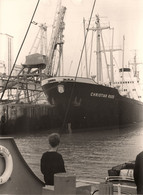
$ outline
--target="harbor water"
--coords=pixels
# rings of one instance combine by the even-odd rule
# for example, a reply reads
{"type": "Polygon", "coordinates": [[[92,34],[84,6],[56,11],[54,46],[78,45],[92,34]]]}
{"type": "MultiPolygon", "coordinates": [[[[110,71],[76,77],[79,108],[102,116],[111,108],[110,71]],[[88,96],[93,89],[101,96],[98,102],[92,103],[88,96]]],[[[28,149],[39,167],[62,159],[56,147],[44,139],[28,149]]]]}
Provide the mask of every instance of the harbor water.
{"type": "MultiPolygon", "coordinates": [[[[143,124],[126,127],[122,129],[117,129],[97,131],[80,132],[71,134],[61,134],[61,143],[58,152],[62,153],[65,163],[66,171],[75,174],[78,179],[96,181],[104,181],[106,176],[108,175],[108,169],[116,165],[133,160],[135,160],[136,156],[139,152],[143,150],[143,124]]],[[[40,171],[40,161],[42,153],[46,151],[48,146],[47,142],[47,138],[49,134],[49,131],[45,132],[33,134],[13,136],[17,145],[25,160],[36,175],[43,181],[43,177],[40,171]]]]}

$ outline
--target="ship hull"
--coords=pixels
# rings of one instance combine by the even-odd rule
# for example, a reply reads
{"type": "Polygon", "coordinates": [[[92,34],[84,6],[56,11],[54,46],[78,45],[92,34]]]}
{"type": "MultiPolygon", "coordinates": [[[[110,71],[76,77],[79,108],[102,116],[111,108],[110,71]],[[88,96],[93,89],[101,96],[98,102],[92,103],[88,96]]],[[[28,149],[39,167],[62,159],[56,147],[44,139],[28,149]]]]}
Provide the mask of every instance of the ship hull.
{"type": "Polygon", "coordinates": [[[42,82],[42,86],[43,90],[47,97],[49,103],[57,108],[58,115],[61,122],[60,124],[71,124],[72,129],[97,128],[103,128],[119,127],[123,125],[140,122],[143,120],[143,115],[142,117],[143,109],[143,105],[141,102],[125,97],[123,97],[119,94],[117,89],[106,86],[100,85],[94,82],[92,79],[80,78],[75,79],[74,77],[56,77],[54,78],[47,79],[42,82]]]}

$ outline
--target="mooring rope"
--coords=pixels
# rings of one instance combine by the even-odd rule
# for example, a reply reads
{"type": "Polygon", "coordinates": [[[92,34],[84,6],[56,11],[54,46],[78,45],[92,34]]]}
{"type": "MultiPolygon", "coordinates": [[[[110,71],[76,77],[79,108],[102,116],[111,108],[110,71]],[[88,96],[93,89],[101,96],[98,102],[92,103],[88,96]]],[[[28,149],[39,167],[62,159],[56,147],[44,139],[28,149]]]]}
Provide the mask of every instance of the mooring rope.
{"type": "MultiPolygon", "coordinates": [[[[69,112],[72,99],[74,90],[75,89],[76,81],[79,70],[80,67],[83,54],[86,42],[88,33],[88,30],[87,30],[85,34],[84,42],[82,48],[80,57],[77,70],[75,77],[75,80],[72,88],[70,97],[68,102],[67,107],[64,118],[62,128],[59,133],[62,134],[63,131],[65,126],[66,122],[69,112]]],[[[89,20],[87,29],[90,29],[89,28],[93,14],[95,8],[96,0],[94,0],[94,1],[91,12],[89,20]]]]}
{"type": "Polygon", "coordinates": [[[20,53],[25,41],[30,28],[34,17],[39,4],[40,0],[38,0],[35,8],[32,16],[28,27],[23,40],[18,52],[16,57],[12,68],[8,77],[8,79],[5,86],[0,99],[1,101],[7,88],[8,83],[11,77],[12,73],[14,69],[18,58],[20,53]]]}

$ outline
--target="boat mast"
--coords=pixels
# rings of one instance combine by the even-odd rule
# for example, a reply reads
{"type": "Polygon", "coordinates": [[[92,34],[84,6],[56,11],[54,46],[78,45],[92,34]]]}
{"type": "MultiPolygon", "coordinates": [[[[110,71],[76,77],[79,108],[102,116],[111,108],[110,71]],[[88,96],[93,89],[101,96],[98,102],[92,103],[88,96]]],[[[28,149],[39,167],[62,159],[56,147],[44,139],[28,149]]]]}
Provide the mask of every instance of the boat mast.
{"type": "MultiPolygon", "coordinates": [[[[88,73],[88,69],[87,66],[88,68],[87,61],[87,53],[86,40],[85,41],[85,61],[86,65],[85,63],[86,67],[86,75],[87,79],[89,75],[88,73]]],[[[84,34],[84,38],[86,35],[85,22],[85,18],[83,18],[83,22],[84,34]]]]}
{"type": "Polygon", "coordinates": [[[113,87],[114,83],[114,71],[113,56],[113,52],[123,50],[121,49],[115,49],[113,48],[114,42],[113,44],[114,38],[114,28],[110,28],[109,26],[110,30],[112,30],[112,42],[111,49],[105,49],[103,41],[103,37],[101,35],[102,40],[103,50],[101,50],[104,54],[107,67],[107,72],[110,84],[111,86],[111,83],[113,87]],[[110,54],[110,65],[107,63],[107,61],[106,54],[104,53],[109,52],[110,54]],[[109,71],[109,65],[110,67],[111,65],[111,70],[109,71]],[[108,73],[110,72],[110,74],[108,73]]]}
{"type": "Polygon", "coordinates": [[[123,92],[123,88],[124,74],[124,48],[125,40],[125,36],[123,36],[123,47],[122,60],[122,90],[123,92]]]}
{"type": "Polygon", "coordinates": [[[137,64],[136,59],[136,55],[135,53],[134,60],[134,65],[135,69],[134,76],[137,77],[137,64]]]}
{"type": "Polygon", "coordinates": [[[91,71],[91,64],[92,60],[91,62],[92,58],[92,52],[93,48],[92,50],[93,46],[93,43],[94,31],[92,31],[91,40],[91,44],[90,53],[89,66],[89,75],[91,71]]]}
{"type": "Polygon", "coordinates": [[[134,59],[133,63],[128,62],[130,63],[127,64],[135,66],[133,67],[134,73],[134,77],[137,77],[138,81],[139,79],[139,74],[137,69],[137,65],[143,64],[143,63],[139,62],[137,62],[137,58],[136,49],[135,52],[134,59]]]}
{"type": "Polygon", "coordinates": [[[96,50],[97,54],[97,83],[100,83],[101,81],[101,71],[102,67],[101,56],[101,49],[100,40],[101,32],[100,23],[99,16],[96,15],[96,23],[97,37],[97,49],[96,47],[97,51],[96,50]]]}
{"type": "Polygon", "coordinates": [[[102,66],[101,55],[101,51],[102,53],[101,48],[100,40],[102,37],[102,33],[101,35],[102,30],[108,29],[110,28],[109,26],[105,27],[101,27],[100,24],[100,20],[98,15],[96,15],[96,24],[97,38],[97,54],[96,52],[97,56],[97,83],[101,83],[102,79],[102,66]]]}
{"type": "Polygon", "coordinates": [[[111,70],[111,83],[114,84],[114,73],[113,60],[113,47],[114,33],[114,28],[112,28],[112,33],[113,31],[112,36],[112,42],[110,54],[110,58],[111,70]]]}
{"type": "Polygon", "coordinates": [[[114,28],[111,28],[112,32],[112,43],[110,51],[109,49],[110,54],[110,58],[111,72],[111,84],[114,85],[114,70],[113,57],[113,52],[115,51],[119,51],[122,49],[114,49],[114,28]]]}

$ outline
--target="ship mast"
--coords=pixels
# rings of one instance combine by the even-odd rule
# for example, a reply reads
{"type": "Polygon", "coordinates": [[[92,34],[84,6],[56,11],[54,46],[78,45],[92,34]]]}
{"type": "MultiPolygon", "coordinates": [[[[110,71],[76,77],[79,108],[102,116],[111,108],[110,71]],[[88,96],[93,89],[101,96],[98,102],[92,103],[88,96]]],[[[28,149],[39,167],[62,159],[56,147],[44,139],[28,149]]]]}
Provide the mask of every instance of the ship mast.
{"type": "Polygon", "coordinates": [[[113,62],[113,47],[114,33],[114,28],[112,28],[112,33],[113,31],[112,36],[112,42],[110,54],[110,58],[111,72],[111,83],[114,84],[114,69],[113,65],[114,67],[113,62]]]}
{"type": "Polygon", "coordinates": [[[125,43],[125,36],[123,36],[123,47],[122,60],[122,90],[123,92],[123,88],[124,74],[124,57],[125,43]]]}
{"type": "Polygon", "coordinates": [[[139,73],[137,69],[137,65],[143,64],[143,63],[139,62],[137,62],[137,58],[136,51],[135,52],[134,59],[133,63],[130,62],[127,64],[135,66],[133,67],[134,73],[134,77],[137,77],[138,81],[139,79],[139,73]]]}
{"type": "Polygon", "coordinates": [[[96,50],[97,54],[97,83],[100,83],[101,81],[101,72],[102,68],[101,55],[101,47],[100,43],[101,31],[100,25],[99,18],[100,17],[96,16],[97,22],[96,23],[97,37],[97,52],[96,50]]]}
{"type": "MultiPolygon", "coordinates": [[[[87,79],[89,76],[88,71],[87,58],[87,52],[86,39],[85,40],[85,61],[86,69],[86,73],[87,79]]],[[[84,37],[86,37],[86,32],[85,29],[86,31],[85,24],[85,18],[83,18],[83,23],[84,33],[84,37]]],[[[90,72],[90,71],[89,70],[89,72],[90,72]]]]}
{"type": "Polygon", "coordinates": [[[100,43],[102,29],[103,30],[111,28],[109,26],[105,27],[101,27],[100,24],[100,20],[98,15],[96,15],[96,24],[97,38],[97,83],[101,83],[102,79],[102,68],[101,53],[101,45],[100,43]]]}
{"type": "MultiPolygon", "coordinates": [[[[101,45],[101,40],[102,42],[103,49],[104,47],[103,39],[102,34],[102,30],[108,29],[110,28],[109,26],[105,27],[101,27],[100,24],[100,20],[98,15],[96,15],[96,20],[95,25],[96,23],[96,29],[95,27],[89,28],[87,29],[89,30],[96,31],[96,38],[97,42],[96,49],[96,58],[97,56],[96,62],[97,78],[97,83],[101,83],[102,81],[102,67],[101,52],[102,54],[101,45]]],[[[105,49],[104,49],[103,50],[105,57],[106,62],[107,62],[105,53],[105,49]]]]}
{"type": "MultiPolygon", "coordinates": [[[[112,42],[111,49],[106,50],[108,49],[102,51],[107,52],[111,53],[110,54],[110,60],[111,72],[110,70],[111,76],[110,75],[111,79],[109,78],[110,81],[113,86],[114,84],[114,71],[113,56],[113,52],[117,51],[121,51],[123,49],[114,49],[113,45],[114,47],[114,42],[113,44],[114,40],[114,28],[110,28],[111,31],[112,29],[112,42]]],[[[109,69],[107,72],[109,76],[109,69]]]]}

